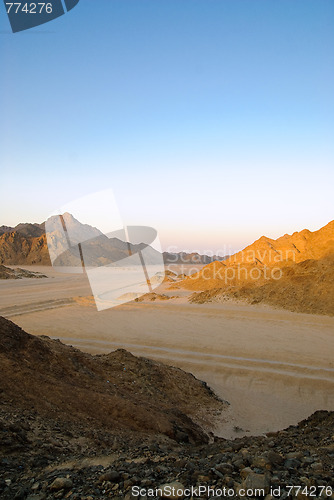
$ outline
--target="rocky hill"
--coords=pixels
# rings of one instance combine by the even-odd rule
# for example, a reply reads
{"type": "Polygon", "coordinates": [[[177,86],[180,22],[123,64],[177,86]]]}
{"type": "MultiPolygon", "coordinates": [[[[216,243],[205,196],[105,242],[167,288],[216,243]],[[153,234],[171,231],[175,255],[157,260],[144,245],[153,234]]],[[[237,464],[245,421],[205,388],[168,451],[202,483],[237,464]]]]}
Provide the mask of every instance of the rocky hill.
{"type": "Polygon", "coordinates": [[[209,414],[213,411],[223,411],[225,406],[204,383],[179,369],[166,366],[160,363],[136,357],[124,350],[118,350],[107,355],[92,356],[47,337],[39,337],[30,335],[11,322],[0,317],[0,391],[3,402],[16,402],[16,411],[28,411],[32,409],[40,416],[62,421],[64,425],[88,424],[114,437],[124,434],[132,434],[135,439],[138,432],[142,437],[161,434],[178,441],[206,442],[208,438],[204,429],[214,425],[209,414]],[[203,408],[208,408],[207,417],[203,414],[203,408]],[[203,419],[203,428],[198,422],[203,419]]]}
{"type": "Polygon", "coordinates": [[[182,284],[185,288],[196,290],[208,290],[225,285],[237,285],[251,281],[257,281],[262,284],[266,278],[263,271],[267,268],[272,269],[287,267],[310,259],[317,260],[334,253],[334,221],[332,221],[319,230],[314,232],[307,230],[296,232],[291,235],[285,235],[275,240],[263,236],[251,245],[222,262],[214,262],[205,267],[199,272],[184,280],[182,284]],[[252,269],[257,269],[260,271],[251,273],[252,269]]]}
{"type": "MultiPolygon", "coordinates": [[[[127,244],[122,230],[119,237],[106,235],[97,229],[87,224],[83,224],[77,220],[69,213],[64,213],[62,218],[67,230],[71,236],[69,241],[64,236],[63,229],[59,223],[58,217],[52,217],[46,222],[39,224],[21,223],[14,227],[0,226],[0,264],[7,265],[51,265],[48,247],[48,240],[53,242],[53,246],[57,253],[54,264],[60,266],[68,266],[81,267],[81,259],[77,243],[82,243],[85,265],[90,266],[103,266],[121,260],[129,256],[129,249],[133,254],[146,248],[146,261],[149,257],[151,265],[161,261],[161,255],[148,245],[141,242],[127,244]],[[46,236],[46,226],[48,237],[46,236]]],[[[168,252],[163,252],[162,257],[166,264],[207,264],[215,260],[223,260],[225,257],[202,255],[195,252],[191,253],[183,252],[176,253],[168,252]]],[[[146,236],[144,228],[142,237],[146,236]]]]}
{"type": "Polygon", "coordinates": [[[289,235],[285,235],[275,240],[263,237],[223,262],[213,262],[197,273],[190,276],[174,287],[181,287],[200,292],[189,299],[193,302],[201,303],[211,301],[218,301],[230,297],[246,299],[253,303],[263,302],[294,311],[334,315],[334,220],[319,230],[314,232],[306,230],[289,235]]]}
{"type": "Polygon", "coordinates": [[[0,235],[5,233],[12,232],[17,232],[24,236],[29,237],[37,237],[42,236],[45,232],[45,223],[40,224],[36,223],[21,223],[14,227],[6,226],[0,226],[0,235]]]}
{"type": "Polygon", "coordinates": [[[16,231],[11,232],[5,232],[0,237],[0,263],[4,265],[51,265],[45,233],[39,237],[27,237],[16,231]]]}
{"type": "Polygon", "coordinates": [[[297,312],[316,314],[334,315],[334,254],[318,260],[310,259],[282,269],[282,277],[278,279],[263,280],[260,284],[253,281],[239,285],[224,287],[219,287],[192,294],[189,300],[194,303],[220,302],[230,298],[245,300],[253,304],[262,303],[297,312]]]}
{"type": "Polygon", "coordinates": [[[298,263],[310,259],[319,259],[331,253],[334,253],[334,220],[323,227],[316,231],[312,232],[306,229],[296,232],[291,235],[287,234],[275,240],[264,236],[260,238],[240,252],[232,256],[225,262],[227,266],[239,264],[247,262],[247,263],[260,264],[271,267],[279,265],[283,266],[290,263],[298,263]]]}
{"type": "Polygon", "coordinates": [[[317,494],[317,498],[332,498],[334,485],[334,412],[320,411],[297,425],[261,436],[245,437],[229,440],[215,437],[210,443],[204,429],[213,417],[198,410],[211,409],[214,415],[224,412],[226,404],[217,399],[207,386],[185,372],[142,358],[138,358],[123,350],[100,356],[91,356],[46,337],[31,336],[9,321],[0,317],[0,495],[1,499],[52,500],[59,498],[91,500],[113,497],[117,500],[141,498],[131,493],[133,486],[146,489],[148,498],[191,498],[186,489],[200,485],[219,490],[230,490],[229,498],[238,499],[246,487],[249,491],[246,498],[267,496],[274,487],[278,498],[288,499],[290,487],[303,487],[302,499],[317,494]],[[175,496],[167,496],[166,485],[179,491],[175,496]],[[162,489],[162,494],[149,494],[156,488],[162,489]]]}
{"type": "Polygon", "coordinates": [[[13,269],[2,265],[0,265],[0,279],[13,279],[32,278],[37,279],[41,278],[45,278],[46,276],[41,273],[37,272],[29,271],[24,269],[18,268],[13,269]]]}

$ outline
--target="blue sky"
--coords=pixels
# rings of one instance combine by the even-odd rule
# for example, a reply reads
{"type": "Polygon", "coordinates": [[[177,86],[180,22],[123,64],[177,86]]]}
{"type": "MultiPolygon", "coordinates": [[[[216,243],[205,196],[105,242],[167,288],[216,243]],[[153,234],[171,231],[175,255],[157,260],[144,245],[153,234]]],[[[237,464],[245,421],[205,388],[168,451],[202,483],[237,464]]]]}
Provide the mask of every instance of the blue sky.
{"type": "Polygon", "coordinates": [[[14,225],[23,221],[42,221],[58,207],[80,196],[107,188],[113,188],[125,222],[152,226],[158,229],[164,247],[171,245],[179,249],[214,250],[229,246],[236,250],[264,234],[273,237],[305,228],[316,229],[333,219],[334,151],[334,4],[331,0],[82,0],[71,12],[41,27],[17,34],[11,34],[4,7],[0,4],[0,56],[1,60],[0,125],[0,161],[1,169],[0,224],[14,225]]]}

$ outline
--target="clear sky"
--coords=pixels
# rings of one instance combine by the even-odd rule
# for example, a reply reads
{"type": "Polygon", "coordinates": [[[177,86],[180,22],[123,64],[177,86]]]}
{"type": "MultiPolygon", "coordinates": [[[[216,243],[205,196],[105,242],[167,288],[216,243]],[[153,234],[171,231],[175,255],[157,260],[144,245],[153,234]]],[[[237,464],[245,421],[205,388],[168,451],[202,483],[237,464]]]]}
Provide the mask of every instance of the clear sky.
{"type": "Polygon", "coordinates": [[[41,27],[15,34],[11,33],[4,6],[0,3],[0,56],[1,60],[0,107],[0,224],[13,225],[25,221],[41,222],[58,207],[80,196],[112,187],[126,223],[153,226],[158,230],[164,247],[174,246],[180,249],[214,250],[230,246],[237,250],[264,234],[273,237],[305,228],[318,229],[334,218],[334,1],[327,0],[82,0],[71,12],[41,27]]]}

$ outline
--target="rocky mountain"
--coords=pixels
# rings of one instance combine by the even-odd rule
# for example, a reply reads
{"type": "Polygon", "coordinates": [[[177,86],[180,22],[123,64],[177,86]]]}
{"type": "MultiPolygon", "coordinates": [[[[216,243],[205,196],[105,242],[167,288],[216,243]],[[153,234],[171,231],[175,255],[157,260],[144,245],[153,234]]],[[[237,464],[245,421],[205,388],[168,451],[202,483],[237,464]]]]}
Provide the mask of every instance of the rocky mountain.
{"type": "Polygon", "coordinates": [[[0,237],[0,264],[7,265],[51,265],[47,244],[46,235],[44,234],[39,237],[27,237],[16,231],[11,232],[5,232],[0,237]]]}
{"type": "Polygon", "coordinates": [[[256,498],[268,496],[273,487],[277,498],[289,498],[289,490],[298,498],[332,498],[334,486],[334,412],[319,411],[303,421],[284,430],[257,436],[244,436],[231,440],[215,437],[208,444],[204,426],[211,422],[210,411],[196,419],[200,409],[211,410],[212,414],[224,414],[224,406],[204,384],[185,372],[142,358],[138,358],[123,350],[100,356],[91,356],[46,337],[33,337],[9,321],[0,317],[0,497],[4,500],[51,500],[62,498],[93,500],[112,497],[116,500],[128,500],[145,497],[133,495],[139,489],[146,489],[147,498],[190,498],[187,489],[201,485],[216,491],[214,498],[245,498],[242,490],[257,490],[256,498]],[[161,494],[150,493],[160,487],[161,494]],[[167,495],[173,487],[176,495],[167,495]]]}
{"type": "Polygon", "coordinates": [[[197,273],[190,276],[181,282],[177,286],[201,292],[192,296],[190,300],[199,303],[221,300],[228,297],[242,298],[254,303],[263,302],[294,311],[334,315],[334,220],[321,229],[313,232],[306,230],[283,236],[275,240],[266,237],[262,237],[240,252],[230,257],[225,262],[213,262],[197,273]]]}
{"type": "Polygon", "coordinates": [[[0,235],[5,233],[12,232],[17,232],[26,237],[38,237],[42,236],[45,232],[45,223],[40,224],[36,223],[21,223],[14,227],[4,226],[0,226],[0,235]]]}
{"type": "MultiPolygon", "coordinates": [[[[131,229],[136,243],[127,243],[124,231],[106,235],[97,229],[87,224],[83,224],[68,213],[63,213],[61,222],[58,216],[51,217],[46,223],[39,224],[19,223],[16,227],[0,226],[0,264],[9,265],[51,265],[47,242],[51,243],[56,253],[53,260],[54,265],[81,267],[81,258],[78,244],[81,244],[86,266],[102,266],[119,261],[129,256],[129,251],[133,254],[145,249],[145,259],[151,264],[159,263],[161,259],[161,254],[155,250],[148,244],[143,242],[151,234],[147,234],[149,228],[142,228],[142,241],[138,240],[135,228],[131,229]],[[66,226],[66,232],[62,229],[66,226]]],[[[166,264],[206,264],[215,260],[223,260],[223,257],[202,255],[195,252],[191,253],[182,252],[178,253],[163,252],[163,259],[166,264]]]]}
{"type": "Polygon", "coordinates": [[[66,232],[68,240],[71,245],[76,245],[80,243],[98,238],[104,234],[96,228],[90,225],[79,222],[72,214],[66,212],[60,216],[59,215],[51,216],[43,225],[47,236],[51,236],[58,232],[66,232]]]}
{"type": "Polygon", "coordinates": [[[14,228],[9,226],[2,225],[1,227],[0,225],[0,235],[6,232],[9,232],[14,230],[14,228]]]}
{"type": "Polygon", "coordinates": [[[225,263],[227,266],[231,266],[245,263],[265,265],[270,267],[282,265],[298,263],[310,259],[319,259],[331,253],[334,253],[334,220],[318,230],[313,232],[306,229],[299,232],[295,232],[291,235],[287,234],[275,240],[267,237],[263,236],[247,247],[243,250],[228,258],[225,263]]]}
{"type": "MultiPolygon", "coordinates": [[[[82,224],[70,214],[64,213],[60,222],[59,217],[52,217],[45,223],[39,224],[20,224],[14,228],[2,227],[7,229],[0,232],[0,264],[7,265],[51,265],[48,247],[48,240],[56,252],[55,265],[62,266],[76,266],[81,267],[81,259],[78,244],[80,242],[84,255],[85,265],[90,266],[104,265],[121,260],[129,256],[129,249],[133,254],[147,246],[142,244],[136,245],[129,244],[116,237],[109,237],[105,235],[96,228],[86,224],[82,224]],[[47,234],[44,232],[47,223],[47,234]],[[63,223],[66,228],[66,233],[63,229],[63,223]]],[[[155,256],[155,251],[151,249],[153,261],[155,256]]]]}

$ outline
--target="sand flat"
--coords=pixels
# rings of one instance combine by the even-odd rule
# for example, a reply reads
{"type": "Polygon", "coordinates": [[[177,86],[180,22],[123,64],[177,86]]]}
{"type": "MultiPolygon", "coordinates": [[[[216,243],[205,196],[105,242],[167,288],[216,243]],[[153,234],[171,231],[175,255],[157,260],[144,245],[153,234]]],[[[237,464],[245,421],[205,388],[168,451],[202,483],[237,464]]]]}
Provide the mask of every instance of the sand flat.
{"type": "Polygon", "coordinates": [[[86,276],[60,274],[49,268],[35,266],[31,269],[47,274],[50,278],[38,280],[28,279],[0,282],[0,314],[14,321],[30,333],[49,335],[93,353],[104,353],[122,346],[134,353],[164,361],[187,370],[210,384],[219,395],[231,403],[227,417],[217,425],[217,431],[220,435],[227,436],[233,435],[235,426],[241,427],[245,432],[258,433],[278,429],[297,422],[317,409],[334,409],[334,317],[293,313],[260,305],[253,306],[229,301],[221,304],[189,304],[185,293],[177,290],[169,291],[167,284],[155,292],[181,296],[175,299],[151,302],[133,302],[98,313],[90,297],[91,293],[86,276]]]}

